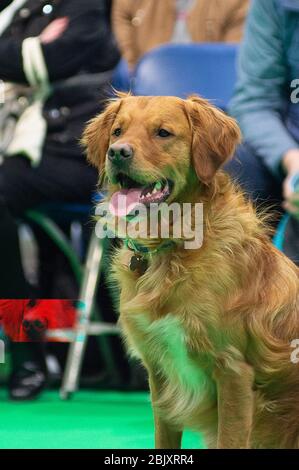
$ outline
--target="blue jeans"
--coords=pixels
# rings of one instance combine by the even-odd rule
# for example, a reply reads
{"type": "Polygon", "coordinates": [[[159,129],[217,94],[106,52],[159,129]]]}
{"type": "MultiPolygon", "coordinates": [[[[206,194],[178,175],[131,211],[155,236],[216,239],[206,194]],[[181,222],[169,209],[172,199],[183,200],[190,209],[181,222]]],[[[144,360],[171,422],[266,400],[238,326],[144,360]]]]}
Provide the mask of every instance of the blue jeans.
{"type": "MultiPolygon", "coordinates": [[[[242,144],[238,149],[234,158],[224,168],[241,186],[250,199],[254,201],[257,207],[268,208],[276,214],[280,215],[284,212],[281,205],[282,201],[282,182],[275,178],[263,164],[260,158],[259,159],[247,144],[242,144]]],[[[283,252],[299,266],[299,221],[291,216],[286,227],[284,240],[283,252]]],[[[279,217],[274,217],[273,226],[276,227],[279,217]]]]}
{"type": "Polygon", "coordinates": [[[275,205],[275,209],[281,210],[282,194],[282,182],[275,178],[265,166],[260,158],[253,151],[248,144],[244,143],[237,150],[236,154],[232,160],[225,165],[224,169],[231,175],[233,179],[237,181],[251,200],[252,200],[259,206],[275,205]]]}

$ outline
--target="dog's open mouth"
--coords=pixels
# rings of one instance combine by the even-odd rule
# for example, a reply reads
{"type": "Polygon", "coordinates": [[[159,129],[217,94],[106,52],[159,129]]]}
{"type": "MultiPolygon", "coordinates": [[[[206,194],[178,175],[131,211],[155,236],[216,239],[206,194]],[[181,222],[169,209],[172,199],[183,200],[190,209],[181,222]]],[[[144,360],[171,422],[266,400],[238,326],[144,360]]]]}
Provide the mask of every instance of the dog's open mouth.
{"type": "Polygon", "coordinates": [[[147,207],[151,204],[159,204],[166,201],[171,193],[173,185],[171,181],[166,179],[157,181],[146,185],[139,183],[121,172],[117,177],[118,182],[122,189],[113,194],[110,203],[110,211],[116,216],[124,216],[129,215],[132,211],[136,210],[138,205],[142,204],[147,207]]]}

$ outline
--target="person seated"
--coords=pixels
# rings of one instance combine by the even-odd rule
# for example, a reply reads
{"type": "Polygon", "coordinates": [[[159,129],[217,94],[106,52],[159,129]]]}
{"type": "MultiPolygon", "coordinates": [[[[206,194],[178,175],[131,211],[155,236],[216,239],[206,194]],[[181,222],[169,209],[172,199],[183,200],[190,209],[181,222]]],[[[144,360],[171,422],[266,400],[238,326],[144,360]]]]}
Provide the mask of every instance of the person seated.
{"type": "Polygon", "coordinates": [[[112,10],[112,25],[122,55],[128,63],[129,69],[133,69],[140,58],[151,49],[166,43],[215,42],[239,42],[242,36],[244,23],[248,8],[249,0],[227,0],[223,1],[213,0],[114,0],[112,10]]]}
{"type": "MultiPolygon", "coordinates": [[[[97,172],[86,163],[79,141],[85,123],[101,110],[101,102],[114,68],[120,58],[110,27],[106,0],[5,0],[0,8],[0,79],[5,85],[5,100],[0,109],[0,152],[3,161],[0,167],[0,299],[16,299],[41,298],[26,281],[22,266],[17,229],[15,219],[23,215],[25,211],[45,202],[61,202],[90,203],[92,191],[97,182],[97,172]]],[[[13,343],[13,371],[10,383],[10,397],[21,400],[32,398],[41,390],[45,382],[45,361],[37,343],[33,345],[27,343],[21,348],[13,343]]]]}
{"type": "Polygon", "coordinates": [[[227,170],[237,177],[254,200],[282,203],[283,207],[291,216],[287,229],[287,240],[284,252],[294,261],[299,264],[299,185],[294,184],[299,174],[299,90],[298,74],[299,54],[298,40],[299,32],[299,5],[297,1],[275,0],[254,0],[248,18],[244,40],[241,49],[239,61],[239,74],[237,86],[230,108],[230,113],[238,120],[244,136],[245,143],[239,150],[237,156],[242,165],[235,160],[227,166],[227,170]]]}

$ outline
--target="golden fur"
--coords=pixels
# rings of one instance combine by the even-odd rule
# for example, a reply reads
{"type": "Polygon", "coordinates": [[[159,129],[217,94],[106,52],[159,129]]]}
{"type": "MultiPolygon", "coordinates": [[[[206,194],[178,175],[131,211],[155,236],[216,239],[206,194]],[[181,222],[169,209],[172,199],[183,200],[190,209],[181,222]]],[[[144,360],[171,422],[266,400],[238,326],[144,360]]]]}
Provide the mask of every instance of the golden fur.
{"type": "MultiPolygon", "coordinates": [[[[104,161],[109,145],[116,141],[129,143],[135,148],[131,171],[145,182],[153,181],[162,175],[176,182],[169,202],[204,202],[204,239],[202,248],[186,251],[180,243],[170,250],[158,252],[149,259],[149,267],[143,276],[128,269],[131,253],[125,246],[118,250],[114,259],[114,275],[120,285],[120,320],[128,345],[142,360],[148,371],[155,419],[156,448],[175,448],[180,446],[182,431],[187,427],[203,432],[209,447],[228,448],[299,448],[299,367],[291,362],[291,341],[299,337],[298,296],[298,271],[295,265],[273,247],[270,241],[262,218],[257,216],[252,205],[226,174],[217,170],[233,153],[240,140],[240,133],[236,122],[199,97],[191,97],[187,100],[171,97],[142,97],[123,96],[109,104],[105,112],[89,123],[83,138],[90,161],[109,177],[109,163],[104,161]],[[163,125],[175,135],[169,139],[158,139],[154,131],[163,125]],[[116,137],[111,134],[116,127],[122,128],[122,136],[116,137]]],[[[110,194],[118,188],[110,183],[110,194]]]]}

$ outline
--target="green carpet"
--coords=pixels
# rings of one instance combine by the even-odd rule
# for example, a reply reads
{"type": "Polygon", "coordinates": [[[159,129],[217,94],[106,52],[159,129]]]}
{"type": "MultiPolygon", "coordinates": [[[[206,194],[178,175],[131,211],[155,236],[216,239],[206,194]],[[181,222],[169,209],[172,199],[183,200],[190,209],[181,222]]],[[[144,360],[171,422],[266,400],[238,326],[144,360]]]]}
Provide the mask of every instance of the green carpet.
{"type": "MultiPolygon", "coordinates": [[[[148,394],[144,393],[92,392],[80,391],[68,402],[60,401],[58,392],[45,392],[38,401],[26,403],[14,403],[7,400],[5,391],[0,390],[0,407],[1,411],[0,426],[0,449],[96,449],[107,448],[111,449],[142,448],[153,448],[153,423],[150,403],[148,394]]],[[[183,448],[203,448],[203,442],[199,435],[189,432],[184,433],[183,448]]]]}

